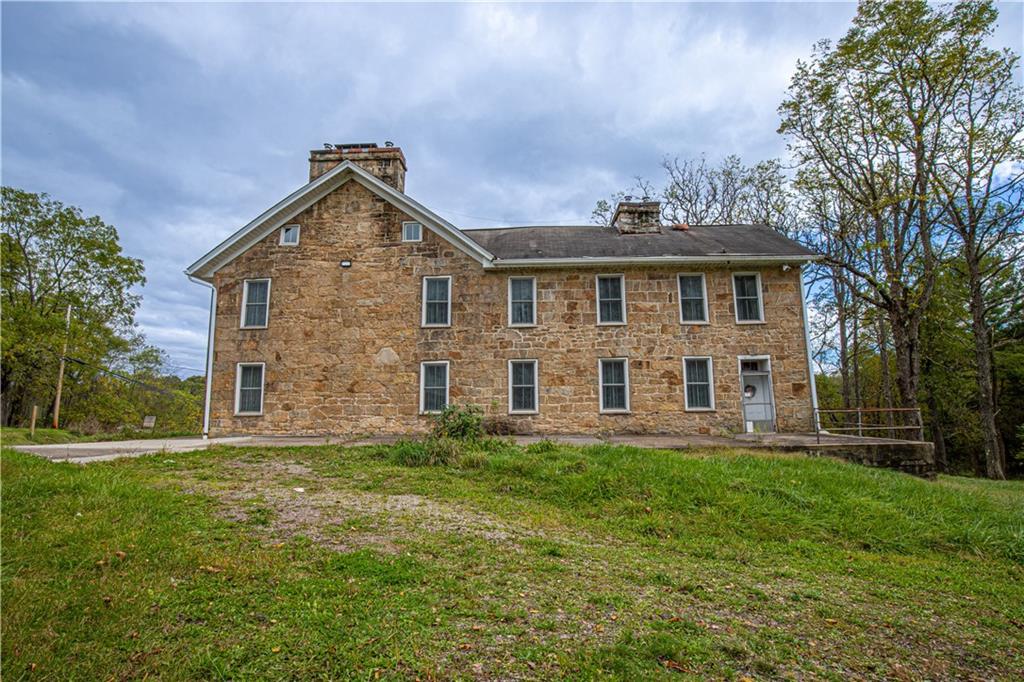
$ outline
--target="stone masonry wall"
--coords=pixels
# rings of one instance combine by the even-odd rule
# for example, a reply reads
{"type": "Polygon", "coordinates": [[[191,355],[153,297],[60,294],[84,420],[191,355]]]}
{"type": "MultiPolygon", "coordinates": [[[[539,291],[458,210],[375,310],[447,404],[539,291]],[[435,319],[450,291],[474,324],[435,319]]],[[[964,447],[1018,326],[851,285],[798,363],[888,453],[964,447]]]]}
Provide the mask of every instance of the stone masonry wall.
{"type": "Polygon", "coordinates": [[[706,269],[710,319],[709,325],[680,325],[675,268],[582,269],[486,272],[477,262],[424,227],[421,243],[401,243],[401,221],[410,219],[356,182],[348,182],[292,221],[302,226],[299,246],[280,246],[277,231],[215,273],[218,296],[211,409],[211,434],[401,434],[428,430],[431,417],[419,414],[419,374],[421,361],[450,360],[450,402],[478,404],[522,433],[721,433],[742,430],[737,355],[770,355],[779,430],[809,430],[811,409],[801,309],[799,268],[761,267],[765,324],[737,325],[734,317],[730,270],[706,269]],[[716,411],[685,412],[681,363],[684,355],[713,355],[716,411]],[[598,358],[629,357],[631,414],[599,414],[598,358]],[[539,415],[508,415],[508,359],[538,359],[539,415]],[[596,326],[595,274],[626,274],[627,326],[596,326]],[[237,362],[266,362],[263,416],[234,416],[234,391],[237,362]],[[420,328],[422,276],[452,276],[452,327],[420,328]],[[510,274],[537,277],[537,327],[508,327],[507,279],[510,274]],[[272,277],[268,328],[252,330],[239,329],[243,278],[272,277]],[[341,260],[352,260],[351,268],[340,268],[341,260]]]}

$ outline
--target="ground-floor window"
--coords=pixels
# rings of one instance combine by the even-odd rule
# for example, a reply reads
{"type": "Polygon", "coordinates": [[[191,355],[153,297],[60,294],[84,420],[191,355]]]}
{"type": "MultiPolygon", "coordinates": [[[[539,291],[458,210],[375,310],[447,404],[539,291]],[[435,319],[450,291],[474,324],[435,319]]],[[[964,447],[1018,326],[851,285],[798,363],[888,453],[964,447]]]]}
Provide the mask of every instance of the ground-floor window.
{"type": "Polygon", "coordinates": [[[260,415],[263,411],[264,375],[264,363],[241,363],[237,364],[236,381],[235,412],[239,415],[260,415]]]}
{"type": "Polygon", "coordinates": [[[683,359],[683,367],[685,391],[685,409],[690,410],[714,410],[713,371],[711,357],[688,357],[683,359]]]}
{"type": "Polygon", "coordinates": [[[626,358],[613,358],[611,359],[600,359],[599,364],[600,394],[600,412],[629,412],[629,406],[628,367],[626,358]]]}
{"type": "Polygon", "coordinates": [[[509,364],[510,406],[510,413],[534,413],[538,411],[537,402],[537,360],[511,360],[509,364]]]}
{"type": "Polygon", "coordinates": [[[421,364],[420,391],[420,412],[425,413],[434,413],[443,411],[448,405],[449,399],[449,364],[446,360],[436,362],[425,362],[421,364]]]}

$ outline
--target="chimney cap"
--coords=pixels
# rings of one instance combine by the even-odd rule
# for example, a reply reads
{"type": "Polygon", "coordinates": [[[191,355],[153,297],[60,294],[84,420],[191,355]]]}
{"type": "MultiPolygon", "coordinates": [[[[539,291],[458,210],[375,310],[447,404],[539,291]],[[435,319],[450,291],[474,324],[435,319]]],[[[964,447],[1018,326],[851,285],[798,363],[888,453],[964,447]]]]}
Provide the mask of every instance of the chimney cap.
{"type": "Polygon", "coordinates": [[[373,149],[378,148],[378,144],[371,142],[366,142],[362,143],[342,143],[340,144],[336,143],[332,146],[338,150],[346,151],[358,149],[373,149]]]}

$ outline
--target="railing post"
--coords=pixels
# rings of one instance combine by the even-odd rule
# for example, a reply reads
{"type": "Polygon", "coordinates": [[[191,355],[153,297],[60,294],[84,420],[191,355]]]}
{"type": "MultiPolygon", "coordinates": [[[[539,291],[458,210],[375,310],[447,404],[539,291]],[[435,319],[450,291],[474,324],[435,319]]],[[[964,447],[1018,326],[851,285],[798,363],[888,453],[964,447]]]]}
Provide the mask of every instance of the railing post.
{"type": "Polygon", "coordinates": [[[857,408],[857,419],[858,437],[863,437],[862,428],[863,422],[862,415],[863,417],[862,408],[857,408]]]}

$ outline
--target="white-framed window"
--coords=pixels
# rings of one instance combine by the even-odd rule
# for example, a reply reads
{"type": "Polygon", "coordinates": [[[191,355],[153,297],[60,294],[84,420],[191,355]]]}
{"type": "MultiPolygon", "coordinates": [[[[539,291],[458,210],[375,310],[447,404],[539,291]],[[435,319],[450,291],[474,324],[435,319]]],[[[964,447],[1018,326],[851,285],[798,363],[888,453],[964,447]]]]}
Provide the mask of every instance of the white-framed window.
{"type": "Polygon", "coordinates": [[[402,242],[418,242],[422,241],[422,225],[418,222],[409,221],[402,223],[402,242]]]}
{"type": "Polygon", "coordinates": [[[449,405],[449,362],[445,361],[421,362],[420,385],[420,412],[424,414],[441,412],[449,405]]]}
{"type": "Polygon", "coordinates": [[[680,320],[682,324],[705,324],[709,322],[707,301],[706,280],[704,273],[683,273],[678,276],[678,283],[680,307],[680,320]]]}
{"type": "Polygon", "coordinates": [[[265,363],[238,363],[236,367],[235,414],[242,416],[251,416],[262,415],[263,411],[264,383],[264,377],[265,363]]]}
{"type": "Polygon", "coordinates": [[[451,277],[447,276],[423,277],[422,300],[422,318],[421,323],[423,327],[447,327],[451,325],[451,277]]]}
{"type": "Polygon", "coordinates": [[[536,322],[536,277],[508,277],[509,326],[534,326],[536,322]]]}
{"type": "Polygon", "coordinates": [[[299,244],[300,232],[300,226],[296,224],[291,225],[286,225],[281,228],[280,239],[280,244],[285,245],[294,246],[299,244]]]}
{"type": "Polygon", "coordinates": [[[599,360],[600,412],[605,413],[622,413],[629,412],[629,389],[628,360],[624,358],[608,358],[599,360]]]}
{"type": "Polygon", "coordinates": [[[713,377],[713,359],[708,356],[683,357],[684,399],[684,403],[686,411],[710,411],[715,409],[713,377]]]}
{"type": "Polygon", "coordinates": [[[264,328],[268,326],[269,301],[271,281],[268,277],[261,279],[247,279],[243,281],[243,290],[241,312],[241,328],[264,328]]]}
{"type": "Polygon", "coordinates": [[[625,287],[624,275],[617,274],[613,275],[596,275],[597,323],[601,325],[626,324],[625,287]]]}
{"type": "Polygon", "coordinates": [[[509,414],[532,414],[538,412],[538,360],[518,359],[509,361],[509,414]]]}
{"type": "Polygon", "coordinates": [[[743,273],[733,273],[733,284],[736,323],[759,323],[764,322],[761,280],[760,274],[755,272],[743,273]]]}

